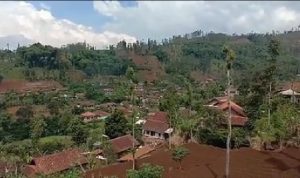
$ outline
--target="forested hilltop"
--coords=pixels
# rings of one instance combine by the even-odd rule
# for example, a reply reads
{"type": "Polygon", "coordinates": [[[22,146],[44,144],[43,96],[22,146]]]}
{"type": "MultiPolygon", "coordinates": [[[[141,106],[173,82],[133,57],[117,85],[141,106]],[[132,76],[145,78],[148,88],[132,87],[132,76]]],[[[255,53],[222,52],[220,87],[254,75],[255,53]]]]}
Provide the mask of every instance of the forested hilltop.
{"type": "Polygon", "coordinates": [[[245,35],[227,35],[219,33],[205,33],[201,31],[197,31],[183,36],[175,36],[169,39],[165,39],[160,43],[149,39],[147,43],[138,41],[134,44],[127,44],[123,41],[115,46],[111,46],[107,49],[100,50],[85,43],[71,44],[58,48],[43,45],[39,43],[34,44],[28,47],[19,47],[15,51],[7,50],[0,50],[1,70],[1,75],[5,78],[12,79],[16,78],[34,80],[50,78],[58,80],[70,80],[79,78],[92,78],[101,75],[124,75],[128,66],[134,67],[140,71],[149,71],[147,72],[142,72],[141,80],[153,80],[162,79],[167,75],[183,75],[187,77],[201,75],[205,75],[220,79],[224,76],[224,68],[225,62],[222,55],[222,49],[225,44],[233,49],[236,53],[237,60],[233,63],[235,83],[239,85],[241,80],[249,79],[257,72],[261,71],[265,65],[268,58],[267,45],[271,37],[274,36],[280,41],[280,55],[277,62],[278,68],[277,76],[278,80],[288,80],[296,76],[300,68],[299,58],[300,54],[299,44],[300,36],[300,31],[292,31],[283,33],[269,34],[259,34],[253,33],[245,35]],[[162,75],[156,75],[157,71],[162,75]],[[73,75],[76,73],[77,78],[73,75]]]}

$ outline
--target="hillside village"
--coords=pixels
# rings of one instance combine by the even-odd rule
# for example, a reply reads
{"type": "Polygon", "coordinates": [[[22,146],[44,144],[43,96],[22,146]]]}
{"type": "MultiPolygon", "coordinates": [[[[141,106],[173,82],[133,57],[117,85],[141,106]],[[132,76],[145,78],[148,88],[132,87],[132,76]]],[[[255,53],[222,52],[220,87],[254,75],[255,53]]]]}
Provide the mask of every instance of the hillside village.
{"type": "Polygon", "coordinates": [[[257,177],[284,177],[295,178],[300,175],[300,117],[299,113],[300,83],[293,71],[299,62],[299,47],[289,45],[300,40],[286,43],[287,37],[299,31],[283,34],[253,34],[238,36],[229,36],[211,33],[197,37],[184,36],[174,37],[164,44],[158,44],[150,39],[147,43],[126,44],[125,40],[106,50],[98,50],[85,43],[71,44],[63,48],[55,48],[37,43],[27,47],[20,47],[15,50],[0,50],[1,75],[0,86],[0,156],[0,177],[76,177],[95,178],[116,176],[120,178],[136,174],[130,169],[141,170],[145,167],[151,170],[160,172],[165,177],[176,178],[191,177],[222,177],[224,173],[225,153],[229,117],[232,134],[230,143],[231,155],[231,177],[254,177],[247,169],[253,171],[257,177]],[[236,60],[232,65],[232,82],[227,86],[226,65],[227,54],[222,47],[228,44],[236,54],[236,60]],[[283,46],[279,54],[272,54],[268,49],[275,39],[283,46]],[[267,57],[251,71],[250,67],[255,57],[262,56],[263,52],[267,57]],[[285,65],[279,65],[289,49],[294,49],[293,55],[285,65]],[[248,48],[255,46],[266,51],[256,51],[254,58],[248,48]],[[277,69],[273,70],[273,63],[268,61],[275,56],[277,69]],[[272,124],[267,126],[270,116],[272,124]]]}

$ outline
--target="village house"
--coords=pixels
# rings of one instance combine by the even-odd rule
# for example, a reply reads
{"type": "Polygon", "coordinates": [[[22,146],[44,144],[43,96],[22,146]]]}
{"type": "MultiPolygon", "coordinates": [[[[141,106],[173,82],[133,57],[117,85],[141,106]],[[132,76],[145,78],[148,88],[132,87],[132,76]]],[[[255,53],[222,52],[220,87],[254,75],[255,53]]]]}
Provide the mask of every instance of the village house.
{"type": "Polygon", "coordinates": [[[120,157],[121,156],[125,153],[132,148],[134,142],[135,146],[139,146],[140,144],[139,142],[130,135],[128,135],[130,134],[126,135],[109,140],[112,146],[112,148],[116,154],[120,157]]]}
{"type": "Polygon", "coordinates": [[[33,158],[30,164],[24,166],[23,173],[28,177],[34,177],[38,175],[47,175],[67,170],[72,168],[76,166],[82,166],[86,164],[88,162],[86,158],[81,152],[79,149],[69,149],[71,150],[67,150],[49,155],[41,156],[42,157],[33,158]]]}
{"type": "Polygon", "coordinates": [[[110,113],[113,112],[118,105],[117,103],[111,102],[106,102],[108,103],[103,103],[99,105],[99,109],[101,109],[102,110],[110,113]]]}
{"type": "MultiPolygon", "coordinates": [[[[243,108],[232,101],[230,102],[231,106],[231,115],[232,113],[231,121],[231,125],[235,127],[243,127],[247,123],[248,119],[245,113],[243,108]]],[[[212,99],[207,106],[211,108],[214,108],[219,110],[225,113],[226,114],[228,113],[229,105],[228,100],[227,102],[227,97],[217,97],[213,99],[212,99]]],[[[222,121],[222,124],[227,125],[227,122],[224,118],[222,121]]]]}
{"type": "Polygon", "coordinates": [[[80,115],[84,122],[89,122],[99,120],[105,120],[110,114],[104,111],[97,110],[97,111],[90,112],[90,111],[85,112],[80,115]]]}
{"type": "Polygon", "coordinates": [[[289,82],[285,83],[281,85],[280,85],[278,90],[279,94],[285,98],[286,98],[290,99],[291,103],[298,103],[299,105],[300,101],[300,82],[289,82]]]}
{"type": "Polygon", "coordinates": [[[84,109],[85,110],[94,110],[95,109],[95,105],[96,105],[94,101],[90,100],[85,100],[77,102],[77,107],[80,107],[84,109]]]}
{"type": "Polygon", "coordinates": [[[146,119],[146,121],[142,128],[143,129],[142,131],[144,135],[144,136],[153,138],[164,139],[162,140],[168,139],[170,135],[173,131],[174,130],[170,127],[169,122],[168,114],[165,112],[157,112],[153,113],[150,113],[146,119]]]}

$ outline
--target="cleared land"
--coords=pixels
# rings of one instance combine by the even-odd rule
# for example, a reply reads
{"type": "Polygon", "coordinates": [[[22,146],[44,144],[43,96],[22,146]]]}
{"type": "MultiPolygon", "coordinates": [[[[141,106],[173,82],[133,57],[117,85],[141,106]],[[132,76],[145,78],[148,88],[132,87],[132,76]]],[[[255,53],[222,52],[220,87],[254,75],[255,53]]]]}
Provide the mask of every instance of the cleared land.
{"type": "MultiPolygon", "coordinates": [[[[231,155],[231,171],[230,169],[231,178],[300,178],[300,149],[289,148],[284,150],[281,152],[261,152],[253,150],[249,148],[242,148],[238,150],[232,150],[231,155]]],[[[164,148],[156,151],[152,153],[152,156],[138,160],[137,163],[139,167],[144,163],[149,163],[164,166],[164,178],[220,178],[224,176],[225,154],[225,150],[211,146],[195,144],[196,143],[191,143],[184,146],[189,149],[189,155],[184,158],[182,162],[182,170],[179,169],[179,164],[171,159],[171,152],[164,148]]],[[[121,163],[87,172],[83,177],[88,178],[98,178],[102,176],[116,176],[119,178],[126,178],[126,170],[131,169],[133,163],[129,162],[125,163],[121,163]]]]}

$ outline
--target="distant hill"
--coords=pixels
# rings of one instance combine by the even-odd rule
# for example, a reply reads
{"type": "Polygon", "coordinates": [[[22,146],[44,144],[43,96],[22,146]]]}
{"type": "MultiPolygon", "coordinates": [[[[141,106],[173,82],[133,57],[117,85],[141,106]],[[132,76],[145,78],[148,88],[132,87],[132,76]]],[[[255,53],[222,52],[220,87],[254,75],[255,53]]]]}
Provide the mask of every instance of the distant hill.
{"type": "MultiPolygon", "coordinates": [[[[128,44],[124,41],[119,42],[116,46],[111,46],[107,49],[97,50],[85,43],[70,44],[59,48],[49,46],[36,43],[28,47],[21,47],[16,52],[0,50],[0,62],[3,69],[10,69],[2,72],[6,78],[15,79],[11,69],[18,68],[18,79],[23,73],[26,78],[31,80],[44,79],[65,80],[67,79],[79,81],[95,77],[104,76],[120,76],[125,74],[126,70],[129,66],[133,66],[137,71],[139,81],[146,81],[150,82],[164,79],[169,76],[175,77],[179,75],[193,78],[195,80],[200,80],[207,78],[207,76],[213,76],[220,81],[225,74],[225,60],[221,49],[226,45],[233,49],[237,55],[233,65],[233,76],[236,83],[240,81],[249,79],[254,73],[262,70],[266,65],[269,58],[267,47],[271,38],[277,38],[280,42],[280,55],[278,58],[278,65],[277,78],[280,80],[290,80],[296,76],[300,71],[300,31],[293,31],[277,34],[264,34],[252,33],[240,35],[229,35],[220,33],[197,31],[190,34],[164,39],[160,43],[150,39],[146,42],[142,42],[138,41],[133,44],[128,44]]],[[[32,43],[23,36],[0,37],[0,43],[2,47],[6,49],[7,42],[10,42],[10,48],[14,48],[19,42],[20,46],[32,43]]]]}
{"type": "Polygon", "coordinates": [[[33,41],[29,39],[28,39],[22,35],[10,35],[12,36],[8,36],[0,37],[0,49],[7,49],[7,44],[9,44],[9,49],[13,50],[17,48],[19,43],[20,46],[27,46],[34,43],[34,41],[33,41]]]}

